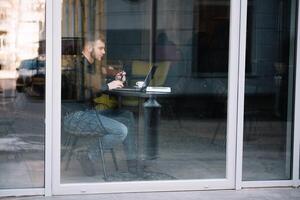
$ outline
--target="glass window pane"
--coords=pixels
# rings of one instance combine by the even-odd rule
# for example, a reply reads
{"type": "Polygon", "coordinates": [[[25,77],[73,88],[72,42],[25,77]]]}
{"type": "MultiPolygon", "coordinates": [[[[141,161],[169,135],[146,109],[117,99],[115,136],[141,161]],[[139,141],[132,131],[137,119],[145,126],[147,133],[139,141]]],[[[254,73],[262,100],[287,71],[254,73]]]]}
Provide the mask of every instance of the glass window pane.
{"type": "MultiPolygon", "coordinates": [[[[108,87],[107,83],[113,82],[115,74],[123,70],[127,72],[126,81],[129,85],[134,81],[131,77],[132,65],[132,60],[138,60],[145,63],[149,61],[150,0],[134,2],[120,0],[98,1],[84,1],[75,0],[71,1],[63,1],[62,34],[62,125],[62,136],[61,179],[63,183],[78,182],[101,182],[105,180],[137,180],[137,175],[128,173],[128,168],[136,170],[136,152],[135,147],[136,117],[132,111],[114,111],[118,106],[117,98],[103,93],[108,87]]],[[[135,104],[136,100],[128,99],[135,104]]]]}
{"type": "Polygon", "coordinates": [[[182,0],[144,0],[138,1],[124,0],[94,1],[64,0],[63,4],[62,31],[62,136],[61,179],[63,183],[118,181],[199,179],[226,178],[226,132],[227,110],[228,58],[230,1],[182,0]],[[149,87],[170,87],[172,92],[161,94],[140,92],[134,93],[113,92],[112,88],[116,73],[126,70],[126,86],[134,87],[138,81],[144,81],[152,66],[155,66],[155,71],[149,87]]]}
{"type": "Polygon", "coordinates": [[[3,0],[0,4],[0,153],[0,189],[18,189],[27,188],[44,187],[44,168],[45,108],[45,7],[45,0],[21,0],[17,1],[3,0]]]}
{"type": "Polygon", "coordinates": [[[197,0],[193,1],[171,0],[159,0],[157,4],[157,23],[155,29],[156,36],[155,45],[155,61],[158,66],[168,62],[168,72],[164,83],[154,83],[158,86],[170,86],[173,92],[166,98],[158,99],[161,105],[161,119],[159,137],[158,159],[154,161],[148,161],[149,165],[154,169],[169,175],[177,179],[209,179],[226,177],[226,134],[227,110],[228,58],[230,1],[211,1],[197,0]]]}
{"type": "Polygon", "coordinates": [[[293,126],[294,92],[295,53],[296,16],[297,1],[294,0],[282,1],[273,0],[265,1],[248,0],[247,42],[245,101],[244,126],[244,146],[243,169],[243,180],[270,180],[291,179],[293,126]]]}

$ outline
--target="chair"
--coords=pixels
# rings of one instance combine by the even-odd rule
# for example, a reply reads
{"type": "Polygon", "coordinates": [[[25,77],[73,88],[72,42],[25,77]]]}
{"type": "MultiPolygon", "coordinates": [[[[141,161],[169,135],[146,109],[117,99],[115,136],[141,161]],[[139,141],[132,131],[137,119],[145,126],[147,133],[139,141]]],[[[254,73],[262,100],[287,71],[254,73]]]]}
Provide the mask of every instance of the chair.
{"type": "Polygon", "coordinates": [[[209,81],[208,82],[208,86],[212,88],[211,89],[213,92],[215,96],[214,101],[214,112],[221,113],[219,121],[217,122],[217,126],[214,132],[214,134],[211,140],[211,144],[214,144],[218,134],[220,133],[223,134],[224,138],[224,146],[226,143],[226,136],[227,126],[226,128],[227,122],[227,87],[225,83],[220,80],[211,80],[209,81]]]}
{"type": "MultiPolygon", "coordinates": [[[[15,128],[15,122],[17,114],[16,110],[17,102],[17,94],[15,90],[3,90],[0,86],[0,115],[1,113],[0,120],[0,153],[6,155],[8,160],[11,156],[18,161],[22,161],[24,151],[23,146],[27,144],[24,140],[23,140],[17,135],[14,126],[15,128]]],[[[25,161],[24,163],[26,168],[28,172],[30,172],[29,168],[26,163],[25,161]]]]}
{"type": "MultiPolygon", "coordinates": [[[[153,78],[150,84],[150,85],[159,86],[163,86],[167,77],[168,72],[170,67],[171,62],[169,61],[159,61],[161,62],[156,62],[155,64],[157,67],[157,69],[153,78]]],[[[138,81],[136,80],[141,80],[140,78],[144,79],[151,67],[151,65],[146,61],[139,61],[137,60],[132,62],[132,67],[131,71],[132,79],[138,81]]]]}
{"type": "MultiPolygon", "coordinates": [[[[97,139],[98,149],[100,151],[100,155],[102,166],[104,176],[104,180],[107,180],[107,176],[105,160],[104,155],[105,150],[103,147],[102,139],[106,132],[102,125],[100,118],[96,110],[78,111],[68,114],[64,117],[63,125],[64,131],[70,136],[66,140],[65,144],[66,148],[62,155],[63,158],[68,153],[67,162],[66,160],[65,170],[67,170],[69,166],[70,161],[75,149],[77,143],[80,138],[97,139]]],[[[109,149],[110,150],[116,170],[118,170],[118,167],[115,154],[113,148],[109,149]]]]}
{"type": "Polygon", "coordinates": [[[0,120],[0,137],[8,135],[10,133],[14,133],[14,124],[16,115],[15,110],[16,112],[15,106],[16,106],[15,102],[16,100],[16,96],[15,92],[8,92],[1,90],[0,93],[0,111],[1,115],[0,120]]]}
{"type": "Polygon", "coordinates": [[[117,108],[118,104],[118,101],[116,97],[107,95],[108,94],[100,94],[102,95],[98,97],[93,99],[93,103],[95,104],[95,108],[98,110],[102,110],[113,109],[117,108]]]}

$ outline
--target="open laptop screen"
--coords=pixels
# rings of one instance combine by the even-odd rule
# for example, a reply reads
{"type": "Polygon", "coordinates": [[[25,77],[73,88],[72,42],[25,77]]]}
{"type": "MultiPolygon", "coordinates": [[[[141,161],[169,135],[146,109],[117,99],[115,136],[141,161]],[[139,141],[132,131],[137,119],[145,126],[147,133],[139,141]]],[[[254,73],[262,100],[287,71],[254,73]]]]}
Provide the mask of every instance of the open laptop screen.
{"type": "Polygon", "coordinates": [[[141,88],[142,90],[149,86],[150,82],[153,78],[157,68],[157,66],[153,65],[149,71],[146,77],[145,78],[144,83],[141,88]]]}
{"type": "Polygon", "coordinates": [[[143,91],[148,87],[150,83],[153,78],[157,68],[157,66],[153,65],[150,69],[144,80],[144,82],[142,86],[143,87],[137,88],[139,87],[127,87],[113,89],[116,91],[143,91]]]}

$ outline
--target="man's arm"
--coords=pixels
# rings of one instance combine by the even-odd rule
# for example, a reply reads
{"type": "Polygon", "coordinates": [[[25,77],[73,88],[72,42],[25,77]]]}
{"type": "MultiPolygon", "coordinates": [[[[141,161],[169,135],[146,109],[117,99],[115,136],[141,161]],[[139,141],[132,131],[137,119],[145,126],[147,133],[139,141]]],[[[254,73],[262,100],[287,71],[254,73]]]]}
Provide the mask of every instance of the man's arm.
{"type": "Polygon", "coordinates": [[[117,89],[115,88],[120,88],[124,87],[124,82],[126,79],[126,72],[122,71],[120,72],[118,72],[115,76],[115,80],[112,81],[107,84],[108,88],[108,90],[117,89]]]}
{"type": "Polygon", "coordinates": [[[119,73],[115,76],[115,80],[110,81],[107,83],[102,85],[100,90],[103,92],[114,89],[119,88],[120,88],[124,87],[124,83],[123,85],[125,78],[126,80],[125,76],[126,74],[125,72],[121,72],[119,73]]]}
{"type": "Polygon", "coordinates": [[[122,71],[117,72],[115,69],[113,72],[111,70],[107,70],[110,68],[102,68],[102,73],[106,75],[107,77],[106,84],[104,84],[102,85],[100,90],[103,92],[114,89],[119,88],[120,88],[124,87],[124,82],[126,79],[126,72],[122,71]],[[113,76],[109,76],[112,75],[113,73],[113,76]],[[108,73],[109,72],[111,73],[108,73]]]}

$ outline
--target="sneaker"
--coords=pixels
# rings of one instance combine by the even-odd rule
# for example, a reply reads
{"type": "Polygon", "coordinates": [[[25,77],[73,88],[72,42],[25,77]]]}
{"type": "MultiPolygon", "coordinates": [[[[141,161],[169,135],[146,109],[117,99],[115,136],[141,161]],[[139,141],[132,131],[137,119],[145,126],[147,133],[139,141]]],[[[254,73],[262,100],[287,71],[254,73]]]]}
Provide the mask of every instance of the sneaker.
{"type": "Polygon", "coordinates": [[[95,175],[95,171],[93,162],[91,160],[88,155],[88,152],[84,151],[82,152],[78,152],[77,159],[80,164],[83,171],[85,175],[89,176],[93,176],[95,175]]]}

